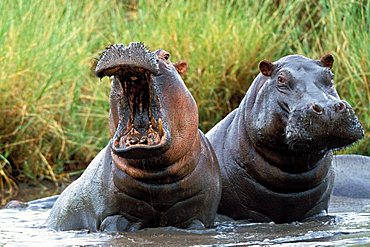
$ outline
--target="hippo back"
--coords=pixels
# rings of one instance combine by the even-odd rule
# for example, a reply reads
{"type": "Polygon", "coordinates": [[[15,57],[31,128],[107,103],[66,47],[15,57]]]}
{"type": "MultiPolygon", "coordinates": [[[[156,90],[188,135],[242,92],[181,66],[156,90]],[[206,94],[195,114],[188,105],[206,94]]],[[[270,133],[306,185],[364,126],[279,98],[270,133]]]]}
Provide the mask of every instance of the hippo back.
{"type": "Polygon", "coordinates": [[[336,175],[334,184],[333,195],[338,196],[342,196],[354,198],[370,198],[370,157],[366,156],[356,155],[335,155],[332,162],[336,175]]]}

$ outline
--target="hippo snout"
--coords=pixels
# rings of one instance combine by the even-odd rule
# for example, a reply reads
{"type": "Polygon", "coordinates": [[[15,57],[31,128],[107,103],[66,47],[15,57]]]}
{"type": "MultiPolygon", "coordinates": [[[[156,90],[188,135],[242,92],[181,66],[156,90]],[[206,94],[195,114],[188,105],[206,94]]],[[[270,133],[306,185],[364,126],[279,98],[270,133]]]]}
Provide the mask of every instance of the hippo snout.
{"type": "Polygon", "coordinates": [[[324,150],[340,148],[351,144],[364,137],[364,131],[355,114],[351,106],[345,100],[334,100],[330,101],[312,102],[303,107],[295,109],[290,115],[287,125],[285,129],[286,143],[292,148],[297,148],[301,146],[305,149],[311,148],[324,149],[324,150]]]}

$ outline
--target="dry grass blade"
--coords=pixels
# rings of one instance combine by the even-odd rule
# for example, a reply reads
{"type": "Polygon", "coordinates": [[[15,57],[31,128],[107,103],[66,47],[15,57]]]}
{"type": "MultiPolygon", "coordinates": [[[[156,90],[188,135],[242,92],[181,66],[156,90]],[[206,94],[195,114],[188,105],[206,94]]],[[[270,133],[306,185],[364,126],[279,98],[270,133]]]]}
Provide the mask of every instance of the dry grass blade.
{"type": "Polygon", "coordinates": [[[9,171],[10,168],[10,164],[4,156],[0,155],[0,205],[4,205],[10,199],[18,194],[18,187],[16,183],[13,178],[10,177],[6,171],[6,165],[9,171]]]}

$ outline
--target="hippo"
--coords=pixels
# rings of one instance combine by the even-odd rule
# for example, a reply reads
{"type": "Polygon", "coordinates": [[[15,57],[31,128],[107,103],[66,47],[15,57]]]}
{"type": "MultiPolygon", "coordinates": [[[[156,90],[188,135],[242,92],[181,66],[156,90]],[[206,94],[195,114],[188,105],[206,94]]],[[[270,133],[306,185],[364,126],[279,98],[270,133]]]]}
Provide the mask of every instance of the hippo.
{"type": "Polygon", "coordinates": [[[335,179],[333,191],[332,195],[353,198],[359,198],[370,199],[370,157],[361,155],[346,154],[344,155],[335,155],[332,162],[335,172],[335,179]]]}
{"type": "Polygon", "coordinates": [[[363,137],[364,133],[363,129],[350,105],[345,101],[340,99],[334,87],[333,74],[331,70],[334,60],[333,55],[327,54],[319,60],[310,59],[300,55],[291,55],[284,57],[273,63],[265,60],[259,63],[260,71],[238,107],[212,128],[206,135],[215,150],[221,168],[222,184],[222,194],[218,212],[236,220],[244,219],[254,222],[268,222],[283,223],[304,220],[327,212],[329,199],[333,188],[334,174],[332,164],[333,150],[348,146],[363,137]]]}
{"type": "Polygon", "coordinates": [[[98,77],[110,76],[112,80],[111,85],[109,123],[111,138],[109,143],[93,160],[81,176],[63,191],[53,207],[46,223],[47,227],[58,230],[88,229],[90,231],[106,231],[111,232],[134,231],[149,227],[173,226],[180,228],[207,228],[213,226],[219,201],[221,196],[221,182],[220,171],[216,156],[209,142],[198,128],[198,109],[194,100],[177,71],[183,72],[187,67],[187,63],[173,64],[169,60],[170,54],[162,49],[151,52],[141,43],[132,42],[127,46],[120,44],[111,45],[102,53],[97,63],[95,72],[98,77]]]}
{"type": "Polygon", "coordinates": [[[9,209],[21,209],[34,210],[47,209],[51,209],[53,206],[56,200],[58,199],[59,195],[55,195],[47,197],[38,199],[26,202],[18,200],[12,200],[7,203],[4,207],[4,208],[9,209]]]}

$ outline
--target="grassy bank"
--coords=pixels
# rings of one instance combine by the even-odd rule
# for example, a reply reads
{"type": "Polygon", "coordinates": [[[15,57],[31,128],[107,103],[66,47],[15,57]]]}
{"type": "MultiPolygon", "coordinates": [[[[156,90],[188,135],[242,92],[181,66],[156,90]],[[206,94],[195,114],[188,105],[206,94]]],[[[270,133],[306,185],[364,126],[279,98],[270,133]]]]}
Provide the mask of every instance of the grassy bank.
{"type": "Polygon", "coordinates": [[[0,93],[0,199],[4,199],[17,190],[13,180],[37,183],[45,179],[58,183],[72,172],[82,170],[96,154],[108,142],[108,105],[109,79],[104,79],[100,82],[91,72],[94,58],[109,44],[142,41],[154,50],[161,47],[171,52],[173,62],[184,58],[190,65],[190,69],[184,80],[198,103],[201,129],[205,132],[237,106],[258,71],[258,62],[263,59],[275,60],[284,55],[298,53],[315,59],[330,51],[335,57],[334,69],[337,90],[341,96],[352,104],[367,132],[365,139],[346,151],[370,155],[370,136],[369,41],[370,1],[336,1],[332,0],[302,1],[220,1],[57,1],[18,1],[2,0],[0,4],[0,93]]]}

